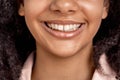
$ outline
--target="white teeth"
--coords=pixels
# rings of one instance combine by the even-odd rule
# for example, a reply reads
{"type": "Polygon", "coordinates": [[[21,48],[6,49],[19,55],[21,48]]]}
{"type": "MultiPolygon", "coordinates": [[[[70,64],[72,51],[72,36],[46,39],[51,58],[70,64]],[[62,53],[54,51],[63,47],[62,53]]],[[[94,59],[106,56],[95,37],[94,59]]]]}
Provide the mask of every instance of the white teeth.
{"type": "Polygon", "coordinates": [[[70,31],[74,31],[78,29],[81,25],[82,24],[66,24],[68,25],[55,24],[51,23],[53,24],[47,24],[49,28],[50,27],[52,29],[60,31],[66,31],[64,32],[70,31]]]}

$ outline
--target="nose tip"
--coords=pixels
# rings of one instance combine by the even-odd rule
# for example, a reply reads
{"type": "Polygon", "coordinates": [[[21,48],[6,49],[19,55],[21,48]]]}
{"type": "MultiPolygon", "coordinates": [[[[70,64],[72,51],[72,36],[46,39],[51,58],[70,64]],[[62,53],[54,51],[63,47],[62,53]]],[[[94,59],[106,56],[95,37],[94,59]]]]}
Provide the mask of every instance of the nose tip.
{"type": "Polygon", "coordinates": [[[53,0],[53,1],[50,6],[50,10],[51,10],[58,13],[65,14],[71,14],[76,12],[78,8],[78,7],[75,2],[74,0],[53,0]]]}

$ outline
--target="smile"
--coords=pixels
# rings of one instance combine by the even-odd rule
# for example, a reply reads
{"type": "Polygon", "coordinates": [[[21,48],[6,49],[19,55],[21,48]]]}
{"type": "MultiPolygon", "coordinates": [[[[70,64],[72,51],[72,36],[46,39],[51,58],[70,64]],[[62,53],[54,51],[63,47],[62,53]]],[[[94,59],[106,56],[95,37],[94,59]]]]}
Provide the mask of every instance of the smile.
{"type": "Polygon", "coordinates": [[[71,21],[47,21],[49,22],[44,22],[44,27],[47,32],[53,36],[59,38],[65,38],[63,39],[67,38],[65,39],[69,38],[72,38],[76,36],[80,35],[80,34],[83,30],[85,26],[85,25],[86,24],[81,22],[81,23],[71,21]]]}
{"type": "Polygon", "coordinates": [[[78,29],[83,25],[81,24],[66,24],[62,25],[64,24],[60,24],[48,23],[44,23],[46,24],[48,28],[59,31],[65,32],[69,32],[74,31],[78,29]]]}

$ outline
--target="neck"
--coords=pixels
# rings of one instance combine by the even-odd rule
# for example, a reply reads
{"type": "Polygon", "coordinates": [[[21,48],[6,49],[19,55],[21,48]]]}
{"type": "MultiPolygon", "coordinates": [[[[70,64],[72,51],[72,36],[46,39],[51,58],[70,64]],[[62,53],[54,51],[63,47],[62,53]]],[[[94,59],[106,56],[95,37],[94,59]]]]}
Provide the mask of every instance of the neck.
{"type": "Polygon", "coordinates": [[[93,65],[92,52],[93,54],[92,50],[92,47],[90,48],[84,52],[80,52],[76,53],[76,55],[69,57],[65,58],[61,58],[54,55],[50,55],[49,56],[47,55],[46,57],[44,50],[42,53],[42,50],[38,48],[36,54],[35,64],[33,68],[32,79],[33,80],[91,80],[94,69],[93,65]],[[43,53],[45,54],[42,54],[43,53]]]}

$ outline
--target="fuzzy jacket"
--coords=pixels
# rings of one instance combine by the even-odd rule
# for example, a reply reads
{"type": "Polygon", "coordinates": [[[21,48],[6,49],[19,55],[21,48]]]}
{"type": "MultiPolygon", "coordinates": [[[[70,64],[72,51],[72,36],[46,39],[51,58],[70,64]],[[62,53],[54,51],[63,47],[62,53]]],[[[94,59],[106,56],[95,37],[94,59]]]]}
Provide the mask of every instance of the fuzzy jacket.
{"type": "MultiPolygon", "coordinates": [[[[99,61],[101,66],[102,71],[100,70],[98,70],[96,69],[93,75],[92,80],[118,80],[114,77],[116,77],[116,74],[114,72],[109,66],[106,60],[106,56],[103,54],[100,59],[99,61]]],[[[26,61],[23,67],[21,75],[19,80],[31,80],[31,76],[33,63],[33,54],[31,54],[26,61]]]]}

